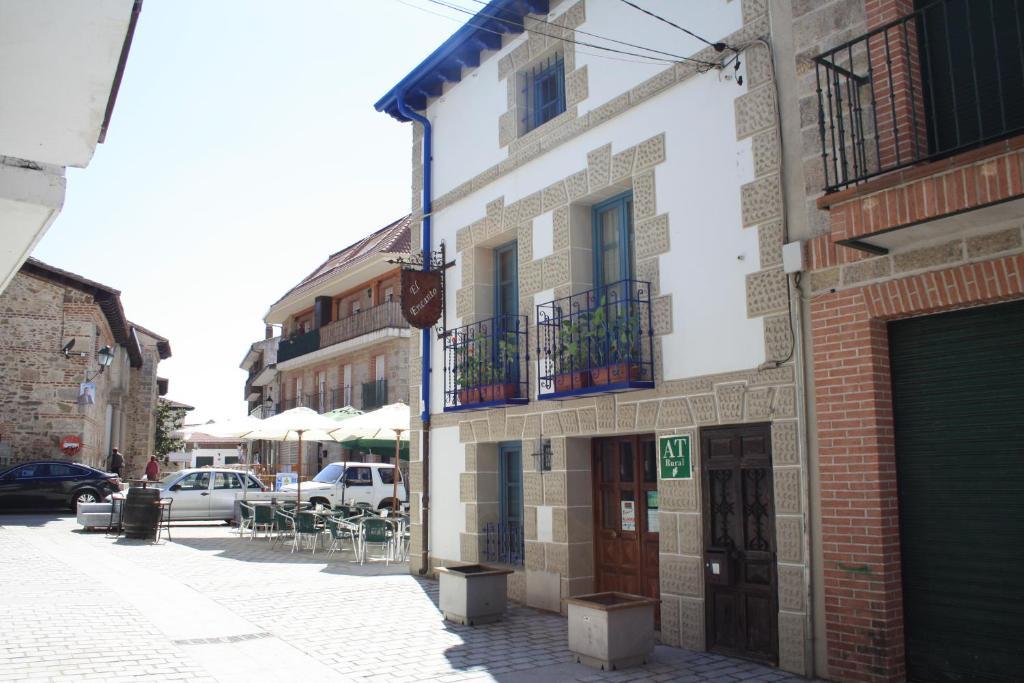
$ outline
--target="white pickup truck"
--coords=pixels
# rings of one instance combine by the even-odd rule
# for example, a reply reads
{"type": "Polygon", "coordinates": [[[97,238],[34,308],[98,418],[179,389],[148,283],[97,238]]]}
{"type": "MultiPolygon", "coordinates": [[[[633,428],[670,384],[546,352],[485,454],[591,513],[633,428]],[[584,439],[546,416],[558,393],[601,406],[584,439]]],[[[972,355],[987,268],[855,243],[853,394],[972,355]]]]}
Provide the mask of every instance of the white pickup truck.
{"type": "MultiPolygon", "coordinates": [[[[380,509],[392,507],[393,486],[395,473],[395,465],[379,463],[338,462],[329,464],[310,481],[301,485],[301,498],[314,504],[318,503],[331,507],[344,504],[368,503],[374,507],[380,509]]],[[[397,489],[397,498],[403,503],[408,500],[406,488],[399,472],[399,481],[397,489]]],[[[281,491],[294,492],[299,488],[294,483],[282,487],[281,491]]]]}

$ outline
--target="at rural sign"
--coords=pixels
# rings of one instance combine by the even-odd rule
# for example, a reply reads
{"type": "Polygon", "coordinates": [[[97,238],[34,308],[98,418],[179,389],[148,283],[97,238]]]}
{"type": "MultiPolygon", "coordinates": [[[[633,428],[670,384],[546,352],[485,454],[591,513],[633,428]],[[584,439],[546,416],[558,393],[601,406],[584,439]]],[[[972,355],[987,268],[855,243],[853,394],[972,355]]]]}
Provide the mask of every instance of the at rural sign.
{"type": "Polygon", "coordinates": [[[443,295],[442,274],[441,270],[423,271],[406,268],[401,270],[401,306],[403,315],[412,326],[419,329],[425,329],[434,325],[442,315],[443,295]]]}
{"type": "Polygon", "coordinates": [[[661,479],[692,479],[692,467],[690,441],[690,435],[675,435],[659,438],[659,450],[660,472],[661,479]]]}

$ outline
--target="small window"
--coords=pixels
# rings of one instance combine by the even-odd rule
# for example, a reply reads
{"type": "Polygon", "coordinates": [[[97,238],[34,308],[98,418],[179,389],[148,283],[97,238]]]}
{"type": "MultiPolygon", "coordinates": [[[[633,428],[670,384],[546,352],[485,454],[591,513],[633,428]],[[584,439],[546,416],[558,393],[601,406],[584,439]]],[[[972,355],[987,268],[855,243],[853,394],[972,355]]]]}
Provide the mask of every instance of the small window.
{"type": "Polygon", "coordinates": [[[78,468],[63,464],[51,464],[49,467],[50,471],[48,476],[59,477],[79,476],[85,472],[78,468]]]}
{"type": "Polygon", "coordinates": [[[384,301],[389,303],[393,301],[394,293],[392,287],[387,287],[384,292],[384,301]]]}
{"type": "Polygon", "coordinates": [[[215,472],[214,489],[241,489],[241,484],[237,474],[233,473],[215,472]]]}
{"type": "Polygon", "coordinates": [[[193,490],[208,490],[210,477],[209,472],[195,472],[183,477],[177,484],[182,491],[193,490]]]}
{"type": "Polygon", "coordinates": [[[255,477],[250,474],[247,478],[248,486],[249,489],[261,490],[263,488],[263,484],[255,477]]]}
{"type": "Polygon", "coordinates": [[[596,286],[601,287],[625,280],[633,279],[635,270],[633,211],[632,193],[626,193],[596,205],[593,210],[594,278],[596,286]]]}
{"type": "Polygon", "coordinates": [[[381,480],[383,484],[389,485],[393,485],[394,481],[394,468],[384,468],[382,467],[377,470],[381,480]]]}
{"type": "Polygon", "coordinates": [[[540,61],[520,74],[521,93],[520,98],[523,110],[521,125],[523,133],[532,130],[554,118],[565,111],[564,61],[561,53],[556,53],[540,61]]]}
{"type": "Polygon", "coordinates": [[[349,467],[346,471],[345,483],[349,486],[368,486],[372,485],[372,475],[369,467],[349,467]]]}
{"type": "Polygon", "coordinates": [[[15,475],[18,479],[26,479],[45,476],[47,469],[45,465],[31,465],[20,468],[15,475]]]}

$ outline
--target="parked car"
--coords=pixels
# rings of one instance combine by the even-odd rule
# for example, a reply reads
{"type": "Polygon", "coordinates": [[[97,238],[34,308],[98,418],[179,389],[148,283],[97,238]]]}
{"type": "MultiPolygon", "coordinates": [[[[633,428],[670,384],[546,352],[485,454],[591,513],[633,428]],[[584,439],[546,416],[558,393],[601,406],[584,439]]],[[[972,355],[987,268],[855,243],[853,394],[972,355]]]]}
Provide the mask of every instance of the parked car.
{"type": "Polygon", "coordinates": [[[200,468],[182,470],[155,483],[161,491],[161,497],[174,499],[171,508],[171,520],[224,520],[230,522],[234,519],[235,501],[243,497],[245,485],[250,492],[266,491],[266,487],[252,473],[222,468],[200,468]]]}
{"type": "MultiPolygon", "coordinates": [[[[329,463],[311,481],[302,483],[301,490],[301,498],[315,504],[319,503],[331,507],[342,504],[368,503],[375,508],[391,508],[394,488],[395,465],[379,463],[344,462],[329,463]]],[[[399,473],[398,498],[400,502],[407,502],[407,491],[399,473]]],[[[299,488],[294,483],[282,487],[281,491],[294,492],[299,488]]]]}
{"type": "Polygon", "coordinates": [[[0,508],[67,508],[76,513],[78,504],[98,502],[121,488],[118,476],[83,464],[64,461],[34,461],[13,466],[0,473],[0,508]]]}

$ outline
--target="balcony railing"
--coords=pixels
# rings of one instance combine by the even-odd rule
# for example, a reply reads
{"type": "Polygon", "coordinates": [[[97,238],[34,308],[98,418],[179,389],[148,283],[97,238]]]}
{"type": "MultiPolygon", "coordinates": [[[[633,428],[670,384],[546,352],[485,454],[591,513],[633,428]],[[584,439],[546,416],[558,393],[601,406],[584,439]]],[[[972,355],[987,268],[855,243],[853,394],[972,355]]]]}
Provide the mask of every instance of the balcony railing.
{"type": "Polygon", "coordinates": [[[320,348],[320,329],[316,329],[288,338],[284,338],[279,342],[278,351],[278,362],[284,362],[303,355],[316,351],[320,348]]]}
{"type": "Polygon", "coordinates": [[[484,561],[523,566],[525,558],[525,541],[522,524],[515,522],[486,523],[483,530],[485,536],[484,561]]]}
{"type": "Polygon", "coordinates": [[[362,404],[361,408],[364,412],[378,408],[387,404],[388,386],[387,380],[383,379],[362,384],[362,404]]]}
{"type": "Polygon", "coordinates": [[[409,324],[402,314],[399,302],[387,302],[350,316],[327,324],[320,328],[320,349],[336,344],[367,334],[387,328],[408,328],[409,324]]]}
{"type": "Polygon", "coordinates": [[[826,191],[835,191],[870,178],[923,161],[946,156],[1024,132],[1024,44],[1021,31],[1024,12],[1020,2],[987,2],[975,0],[940,0],[816,57],[819,132],[826,191]]]}
{"type": "Polygon", "coordinates": [[[527,316],[504,315],[447,331],[444,343],[444,411],[487,408],[493,406],[527,403],[529,390],[528,369],[527,316]]]}
{"type": "Polygon", "coordinates": [[[336,388],[331,391],[331,399],[332,405],[331,410],[353,405],[353,387],[350,385],[336,388]]]}
{"type": "Polygon", "coordinates": [[[559,299],[537,306],[538,354],[539,363],[538,394],[539,399],[555,399],[588,393],[621,391],[654,387],[653,346],[653,331],[649,282],[624,280],[612,284],[559,299]]]}
{"type": "Polygon", "coordinates": [[[342,319],[334,321],[312,331],[279,342],[277,361],[282,362],[377,331],[389,328],[408,328],[409,324],[403,317],[399,302],[387,302],[342,319]]]}

